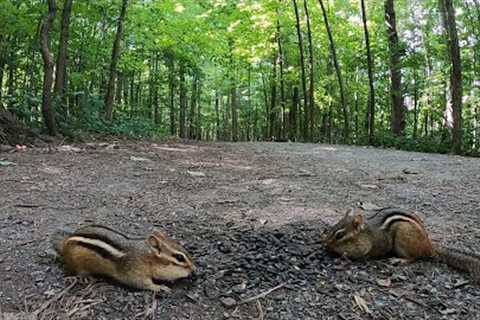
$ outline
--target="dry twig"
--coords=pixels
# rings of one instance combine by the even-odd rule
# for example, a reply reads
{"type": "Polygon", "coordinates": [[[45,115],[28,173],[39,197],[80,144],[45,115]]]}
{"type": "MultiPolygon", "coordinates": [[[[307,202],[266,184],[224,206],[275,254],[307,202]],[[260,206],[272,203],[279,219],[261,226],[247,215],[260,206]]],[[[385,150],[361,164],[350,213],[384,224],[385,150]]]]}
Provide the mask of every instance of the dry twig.
{"type": "Polygon", "coordinates": [[[285,283],[283,283],[281,284],[255,296],[245,299],[237,303],[237,305],[240,305],[252,302],[262,298],[264,298],[273,292],[285,286],[285,283]]]}

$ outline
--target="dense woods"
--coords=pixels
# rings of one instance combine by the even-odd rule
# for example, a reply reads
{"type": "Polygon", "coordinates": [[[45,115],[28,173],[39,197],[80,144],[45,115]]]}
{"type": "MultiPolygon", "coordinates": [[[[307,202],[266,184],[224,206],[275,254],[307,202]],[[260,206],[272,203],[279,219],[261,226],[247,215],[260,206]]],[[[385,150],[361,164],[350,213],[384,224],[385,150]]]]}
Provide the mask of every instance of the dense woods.
{"type": "Polygon", "coordinates": [[[480,2],[476,0],[280,0],[203,0],[114,0],[82,1],[72,0],[24,1],[2,0],[0,4],[0,108],[13,113],[29,127],[73,137],[82,132],[104,132],[113,134],[175,136],[192,139],[238,141],[299,141],[380,145],[416,150],[478,154],[480,150],[480,2]]]}

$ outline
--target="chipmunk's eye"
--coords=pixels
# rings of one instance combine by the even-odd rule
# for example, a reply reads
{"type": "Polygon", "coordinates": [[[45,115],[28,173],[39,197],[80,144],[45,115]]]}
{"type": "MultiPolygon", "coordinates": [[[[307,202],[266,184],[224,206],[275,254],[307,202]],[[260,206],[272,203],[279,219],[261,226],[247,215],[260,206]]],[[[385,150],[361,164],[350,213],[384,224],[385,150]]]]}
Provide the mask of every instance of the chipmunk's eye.
{"type": "Polygon", "coordinates": [[[176,254],[172,256],[179,262],[182,263],[186,262],[186,257],[182,254],[176,254]]]}
{"type": "Polygon", "coordinates": [[[335,233],[335,238],[336,240],[340,240],[345,237],[346,233],[344,230],[340,230],[335,233]]]}

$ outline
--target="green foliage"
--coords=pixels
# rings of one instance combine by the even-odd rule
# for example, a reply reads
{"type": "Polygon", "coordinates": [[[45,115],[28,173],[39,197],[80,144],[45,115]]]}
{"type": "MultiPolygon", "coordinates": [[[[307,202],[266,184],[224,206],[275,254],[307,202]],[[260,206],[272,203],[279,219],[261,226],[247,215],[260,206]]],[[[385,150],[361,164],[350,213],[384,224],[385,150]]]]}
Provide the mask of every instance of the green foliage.
{"type": "MultiPolygon", "coordinates": [[[[187,125],[193,121],[203,138],[218,139],[217,130],[228,137],[232,128],[231,90],[234,85],[237,93],[240,137],[260,140],[269,138],[267,133],[272,117],[276,125],[288,129],[293,103],[293,87],[301,87],[300,57],[292,1],[266,0],[262,1],[246,0],[137,0],[129,2],[119,65],[119,97],[115,97],[114,122],[105,124],[103,102],[121,0],[78,1],[74,0],[70,28],[67,74],[67,95],[63,102],[55,101],[56,115],[63,132],[91,132],[140,136],[168,135],[171,131],[170,116],[174,119],[174,128],[178,134],[180,102],[180,65],[185,67],[184,95],[187,101],[187,125]],[[189,119],[194,75],[202,82],[199,97],[200,114],[193,113],[194,119],[189,119]],[[281,88],[277,38],[283,49],[283,80],[285,99],[285,110],[280,105],[281,88]],[[273,83],[276,87],[275,110],[271,111],[273,83]],[[221,97],[218,115],[215,109],[215,96],[221,97]],[[170,106],[170,90],[173,86],[173,106],[170,106]],[[274,60],[278,66],[274,73],[274,60]]],[[[405,137],[398,138],[390,133],[391,106],[389,68],[389,51],[382,2],[368,0],[367,5],[368,22],[375,65],[376,113],[376,144],[380,146],[432,152],[450,152],[451,136],[442,119],[448,102],[449,70],[446,38],[441,26],[437,0],[403,0],[395,1],[402,57],[402,74],[408,114],[405,137]],[[413,98],[415,92],[418,99],[417,138],[413,138],[413,98]]],[[[42,59],[39,52],[38,27],[47,7],[44,0],[19,1],[3,0],[0,4],[0,62],[3,73],[0,104],[12,109],[31,126],[41,126],[42,59]],[[9,68],[14,69],[11,83],[9,68]]],[[[345,84],[353,143],[367,144],[365,126],[368,97],[368,83],[363,30],[358,0],[323,0],[336,45],[336,49],[345,84]]],[[[339,89],[322,14],[317,0],[309,0],[314,55],[315,141],[343,142],[343,128],[339,89]]],[[[462,46],[465,103],[464,110],[464,151],[476,155],[480,149],[479,91],[480,57],[480,25],[478,0],[456,1],[458,20],[457,27],[462,46]]],[[[52,54],[58,49],[62,2],[58,1],[57,18],[50,36],[52,54]]],[[[306,39],[306,23],[302,0],[298,0],[302,32],[306,39]]],[[[296,118],[303,119],[302,109],[296,118]]]]}

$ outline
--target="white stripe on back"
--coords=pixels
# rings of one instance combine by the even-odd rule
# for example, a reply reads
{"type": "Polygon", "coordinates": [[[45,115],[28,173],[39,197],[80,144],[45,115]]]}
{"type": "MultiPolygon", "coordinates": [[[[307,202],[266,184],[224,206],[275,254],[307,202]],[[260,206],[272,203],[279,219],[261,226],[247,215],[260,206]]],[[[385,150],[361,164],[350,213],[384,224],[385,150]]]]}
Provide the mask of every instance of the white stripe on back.
{"type": "Polygon", "coordinates": [[[80,236],[72,236],[67,239],[67,241],[75,241],[92,245],[103,249],[110,253],[114,256],[119,258],[124,256],[125,254],[126,253],[120,251],[109,244],[97,239],[93,239],[80,236]]]}
{"type": "Polygon", "coordinates": [[[418,221],[410,217],[403,215],[401,215],[397,214],[399,215],[394,215],[386,219],[383,223],[381,227],[381,229],[385,229],[388,225],[396,220],[399,221],[403,221],[412,223],[417,226],[418,229],[419,225],[418,221]]]}

